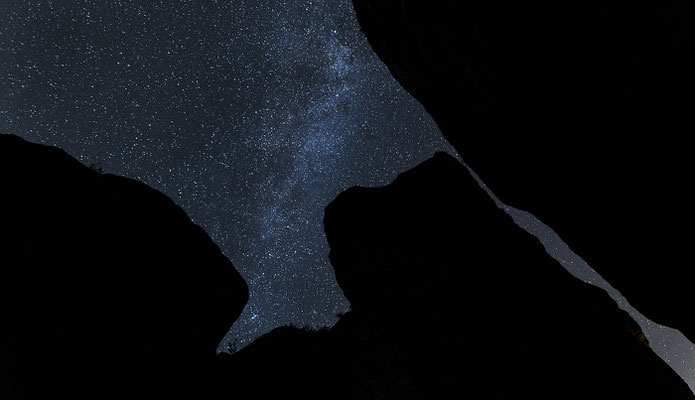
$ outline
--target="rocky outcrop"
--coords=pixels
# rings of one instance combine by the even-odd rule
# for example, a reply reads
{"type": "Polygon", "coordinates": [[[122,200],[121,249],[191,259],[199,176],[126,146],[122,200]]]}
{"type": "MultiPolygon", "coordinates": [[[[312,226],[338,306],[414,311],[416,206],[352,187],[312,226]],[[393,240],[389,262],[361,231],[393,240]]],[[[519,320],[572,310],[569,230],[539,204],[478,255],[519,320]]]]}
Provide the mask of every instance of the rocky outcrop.
{"type": "Polygon", "coordinates": [[[465,167],[449,155],[442,153],[400,176],[392,184],[378,188],[353,187],[340,195],[326,208],[324,225],[338,282],[353,307],[332,329],[315,333],[287,327],[270,333],[231,357],[232,376],[238,377],[240,393],[263,398],[285,397],[359,399],[501,398],[580,399],[595,398],[690,399],[694,397],[682,379],[652,352],[638,325],[601,289],[577,280],[545,252],[538,240],[517,226],[477,184],[465,167]]]}
{"type": "Polygon", "coordinates": [[[246,283],[205,232],[188,218],[184,211],[163,194],[137,181],[92,170],[57,148],[30,143],[12,135],[0,135],[0,247],[0,301],[3,327],[0,331],[2,385],[0,395],[3,399],[28,398],[196,398],[211,387],[218,343],[241,312],[249,297],[246,283]]]}
{"type": "Polygon", "coordinates": [[[530,212],[554,229],[562,239],[651,320],[677,328],[695,341],[695,320],[689,315],[694,303],[691,295],[695,274],[686,261],[690,256],[688,228],[694,224],[688,206],[694,200],[688,184],[692,179],[691,147],[686,143],[695,105],[695,10],[690,2],[680,0],[661,2],[529,2],[353,0],[358,19],[371,45],[405,89],[412,93],[435,119],[445,137],[453,144],[465,161],[504,203],[530,212]]]}

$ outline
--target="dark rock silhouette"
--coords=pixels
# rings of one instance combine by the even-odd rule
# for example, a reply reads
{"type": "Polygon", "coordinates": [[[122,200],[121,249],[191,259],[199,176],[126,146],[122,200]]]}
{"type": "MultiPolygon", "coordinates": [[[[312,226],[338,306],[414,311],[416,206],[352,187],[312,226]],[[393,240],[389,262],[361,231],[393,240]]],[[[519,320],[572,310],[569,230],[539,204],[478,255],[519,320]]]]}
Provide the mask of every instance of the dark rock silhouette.
{"type": "Polygon", "coordinates": [[[564,241],[650,319],[678,329],[695,342],[695,320],[691,316],[694,269],[690,266],[689,228],[693,224],[693,214],[687,210],[693,199],[688,182],[692,181],[692,147],[687,144],[695,101],[695,9],[692,2],[681,0],[657,2],[567,2],[545,1],[525,2],[370,0],[353,0],[357,15],[370,44],[405,89],[412,93],[435,119],[445,137],[453,144],[465,161],[504,203],[530,212],[554,229],[564,241]]]}
{"type": "Polygon", "coordinates": [[[60,149],[31,143],[12,135],[0,135],[0,212],[0,298],[2,306],[2,328],[0,332],[1,397],[5,399],[90,398],[197,398],[215,386],[216,346],[247,303],[248,293],[246,283],[205,232],[188,218],[184,211],[163,194],[137,181],[96,171],[83,165],[60,149]]]}
{"type": "Polygon", "coordinates": [[[595,398],[680,399],[695,398],[680,377],[652,352],[638,325],[602,290],[572,277],[560,264],[549,256],[538,240],[517,226],[477,184],[465,167],[449,155],[442,153],[400,176],[392,184],[379,188],[354,187],[340,194],[326,209],[324,226],[331,249],[330,256],[339,283],[353,307],[333,328],[315,333],[294,328],[277,329],[230,357],[228,374],[237,378],[236,393],[260,398],[284,397],[358,399],[516,398],[579,399],[595,398]]]}

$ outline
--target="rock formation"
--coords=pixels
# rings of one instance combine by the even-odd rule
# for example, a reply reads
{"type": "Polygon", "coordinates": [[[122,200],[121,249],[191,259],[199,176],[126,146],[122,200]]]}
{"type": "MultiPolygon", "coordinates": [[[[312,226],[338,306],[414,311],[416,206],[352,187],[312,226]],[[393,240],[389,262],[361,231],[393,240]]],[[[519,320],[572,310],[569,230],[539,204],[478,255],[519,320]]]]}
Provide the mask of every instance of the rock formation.
{"type": "Polygon", "coordinates": [[[3,321],[0,333],[1,397],[5,399],[88,398],[196,398],[211,386],[218,342],[240,314],[249,297],[246,283],[205,232],[188,218],[184,211],[163,194],[137,181],[92,170],[57,148],[30,143],[12,135],[0,135],[0,300],[3,321]]]}
{"type": "Polygon", "coordinates": [[[466,162],[505,204],[529,211],[555,230],[563,240],[651,320],[677,328],[695,342],[695,321],[692,317],[694,272],[687,261],[690,257],[688,227],[694,223],[689,207],[694,200],[687,182],[691,181],[691,147],[687,143],[695,101],[695,7],[685,0],[659,2],[591,1],[581,3],[546,1],[524,2],[377,0],[353,0],[358,19],[373,49],[390,69],[394,77],[424,105],[466,162]]]}
{"type": "Polygon", "coordinates": [[[287,327],[272,332],[231,357],[229,375],[238,377],[240,393],[265,398],[286,397],[357,399],[499,398],[573,399],[602,398],[694,398],[685,382],[650,349],[638,325],[602,290],[572,277],[560,264],[549,256],[538,240],[517,226],[477,184],[465,167],[449,155],[442,153],[400,176],[392,184],[379,188],[351,187],[326,207],[324,225],[338,282],[353,308],[331,329],[315,333],[287,327]]]}

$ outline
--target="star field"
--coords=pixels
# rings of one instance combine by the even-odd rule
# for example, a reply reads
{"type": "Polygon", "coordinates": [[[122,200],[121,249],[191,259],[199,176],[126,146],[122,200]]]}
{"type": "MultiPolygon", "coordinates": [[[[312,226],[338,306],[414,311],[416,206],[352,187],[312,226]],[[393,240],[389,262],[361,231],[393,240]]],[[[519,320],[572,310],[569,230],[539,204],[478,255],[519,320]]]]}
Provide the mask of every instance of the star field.
{"type": "MultiPolygon", "coordinates": [[[[442,149],[454,153],[423,108],[402,89],[372,51],[359,28],[349,0],[278,1],[260,0],[192,1],[178,0],[50,1],[17,2],[0,0],[0,132],[17,134],[32,141],[58,146],[82,161],[108,172],[138,179],[167,194],[209,233],[250,285],[249,305],[222,343],[241,346],[277,326],[291,324],[314,327],[331,325],[349,306],[335,280],[322,227],[323,209],[338,193],[353,185],[383,185],[442,149]]],[[[656,351],[695,388],[695,354],[692,345],[677,332],[654,324],[633,312],[656,351]]],[[[522,212],[508,209],[518,223],[540,238],[554,257],[581,279],[607,288],[606,283],[575,255],[547,227],[522,212]]],[[[630,306],[611,288],[610,292],[625,309],[630,306]]]]}
{"type": "Polygon", "coordinates": [[[235,1],[185,1],[98,1],[0,3],[0,130],[64,149],[86,164],[94,164],[106,171],[138,179],[166,193],[206,230],[243,275],[250,287],[250,302],[228,337],[240,346],[275,327],[287,324],[322,326],[332,324],[349,307],[334,279],[322,226],[323,208],[340,192],[353,185],[380,185],[448,146],[420,105],[404,92],[373,53],[357,25],[350,1],[235,1]]]}
{"type": "Polygon", "coordinates": [[[653,351],[660,357],[677,373],[682,377],[691,390],[695,391],[695,345],[688,340],[680,331],[656,323],[648,319],[630,304],[620,292],[615,289],[583,260],[571,250],[555,232],[532,214],[509,206],[501,202],[480,178],[469,167],[469,170],[478,182],[488,193],[498,206],[510,215],[517,225],[536,237],[542,244],[549,255],[554,258],[569,272],[576,278],[605,290],[610,297],[617,303],[618,307],[627,312],[640,326],[653,351]]]}
{"type": "Polygon", "coordinates": [[[538,238],[543,244],[548,254],[555,258],[574,276],[583,281],[604,289],[616,302],[620,308],[624,310],[639,324],[653,351],[670,365],[672,369],[680,375],[693,391],[695,391],[695,347],[680,331],[655,323],[644,316],[640,312],[630,305],[626,299],[604,279],[569,248],[554,231],[530,214],[510,207],[505,207],[506,210],[520,226],[538,238]]]}

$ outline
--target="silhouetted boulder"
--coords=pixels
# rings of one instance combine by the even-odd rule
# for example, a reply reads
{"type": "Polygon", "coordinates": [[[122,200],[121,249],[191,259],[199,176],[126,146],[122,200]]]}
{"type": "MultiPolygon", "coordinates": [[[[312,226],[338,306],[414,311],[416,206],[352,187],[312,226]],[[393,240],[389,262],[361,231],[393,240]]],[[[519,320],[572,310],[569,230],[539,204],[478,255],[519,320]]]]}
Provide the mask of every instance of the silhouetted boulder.
{"type": "Polygon", "coordinates": [[[504,203],[531,212],[556,231],[564,241],[650,319],[679,329],[695,341],[695,319],[691,318],[695,270],[688,264],[691,235],[685,234],[694,221],[688,206],[694,201],[688,182],[692,181],[692,151],[687,134],[693,127],[692,111],[695,107],[695,9],[690,1],[636,2],[476,1],[353,0],[358,19],[373,49],[390,69],[394,77],[423,104],[461,156],[504,203]]]}
{"type": "Polygon", "coordinates": [[[246,283],[205,232],[188,218],[184,211],[163,194],[137,181],[96,171],[83,165],[60,149],[27,142],[16,136],[0,135],[0,295],[2,311],[1,350],[2,398],[195,398],[211,387],[218,343],[241,312],[249,296],[246,283]]]}
{"type": "Polygon", "coordinates": [[[231,357],[230,363],[239,378],[238,393],[264,398],[285,397],[359,399],[518,398],[551,399],[624,398],[647,399],[694,399],[686,383],[652,351],[637,324],[602,290],[572,277],[558,262],[550,257],[538,240],[517,226],[477,184],[464,166],[450,156],[440,152],[431,159],[400,175],[392,184],[378,188],[353,187],[342,193],[326,208],[324,226],[331,249],[330,256],[339,283],[353,307],[331,330],[314,333],[291,328],[273,331],[231,357]]]}

